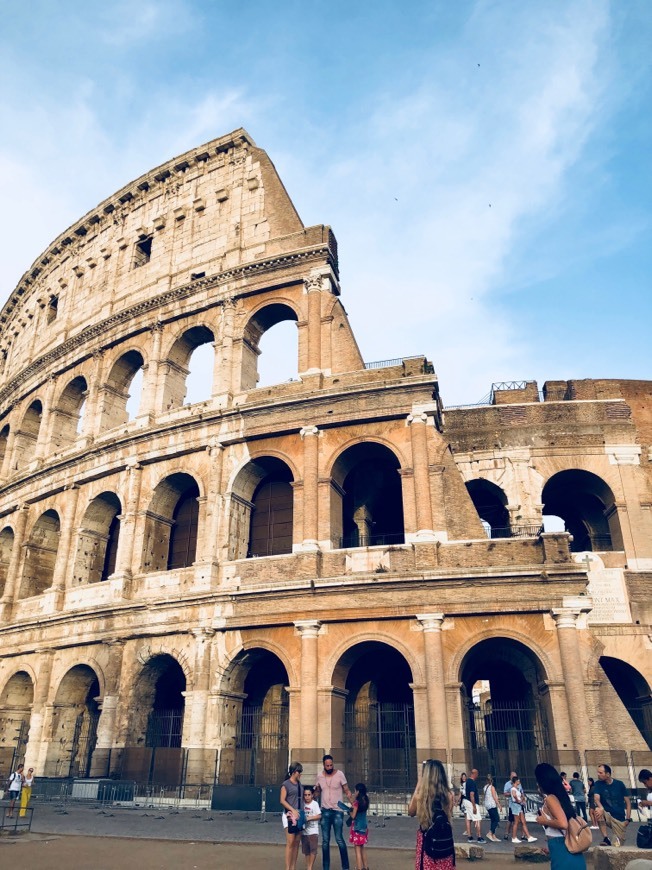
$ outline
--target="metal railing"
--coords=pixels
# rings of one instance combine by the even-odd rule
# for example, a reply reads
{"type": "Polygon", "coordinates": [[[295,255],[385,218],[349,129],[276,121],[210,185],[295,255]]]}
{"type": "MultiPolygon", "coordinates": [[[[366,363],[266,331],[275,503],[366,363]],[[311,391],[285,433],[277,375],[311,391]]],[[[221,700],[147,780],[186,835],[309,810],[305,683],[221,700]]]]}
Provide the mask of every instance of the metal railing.
{"type": "Polygon", "coordinates": [[[369,535],[362,535],[354,534],[339,538],[338,547],[340,549],[361,548],[366,547],[395,545],[405,543],[404,532],[397,532],[395,533],[385,533],[369,535]]]}
{"type": "Polygon", "coordinates": [[[542,524],[514,524],[507,527],[492,527],[490,535],[491,539],[524,538],[536,538],[545,530],[542,524]]]}

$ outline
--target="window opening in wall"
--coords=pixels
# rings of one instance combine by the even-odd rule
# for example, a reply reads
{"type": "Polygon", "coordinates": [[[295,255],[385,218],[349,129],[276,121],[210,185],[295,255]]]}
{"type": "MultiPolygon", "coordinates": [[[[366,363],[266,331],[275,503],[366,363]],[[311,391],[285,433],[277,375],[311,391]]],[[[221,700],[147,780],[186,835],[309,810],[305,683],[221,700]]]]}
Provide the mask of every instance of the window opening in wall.
{"type": "Polygon", "coordinates": [[[298,335],[296,323],[292,321],[283,321],[270,328],[260,339],[259,348],[260,356],[258,360],[258,380],[257,387],[269,386],[298,380],[298,335]]]}
{"type": "Polygon", "coordinates": [[[147,236],[142,238],[136,243],[134,251],[134,260],[133,267],[137,268],[144,265],[149,262],[151,258],[152,242],[152,236],[147,236]]]}
{"type": "Polygon", "coordinates": [[[199,495],[198,487],[194,485],[185,492],[178,501],[173,514],[173,523],[170,538],[170,543],[167,568],[172,569],[186,567],[193,564],[196,554],[198,520],[199,508],[197,499],[199,495]]]}
{"type": "Polygon", "coordinates": [[[129,387],[129,395],[126,404],[126,409],[128,421],[133,420],[138,414],[142,397],[143,379],[143,369],[139,368],[135,373],[129,387]]]}
{"type": "Polygon", "coordinates": [[[185,384],[186,392],[183,404],[187,405],[209,400],[212,392],[214,359],[215,355],[213,344],[209,342],[197,347],[192,353],[188,362],[188,374],[185,384]]]}
{"type": "Polygon", "coordinates": [[[109,529],[108,538],[100,580],[105,581],[115,572],[120,528],[120,521],[117,514],[112,520],[109,529]]]}
{"type": "Polygon", "coordinates": [[[53,295],[49,300],[46,307],[46,322],[49,324],[55,320],[57,316],[58,312],[58,297],[53,295]]]}

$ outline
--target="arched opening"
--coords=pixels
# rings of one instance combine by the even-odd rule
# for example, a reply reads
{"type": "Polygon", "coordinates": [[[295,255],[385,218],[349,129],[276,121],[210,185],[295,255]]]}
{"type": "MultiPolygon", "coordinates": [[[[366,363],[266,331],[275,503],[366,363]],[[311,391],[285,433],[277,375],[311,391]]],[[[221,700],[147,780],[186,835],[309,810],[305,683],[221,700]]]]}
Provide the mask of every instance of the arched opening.
{"type": "Polygon", "coordinates": [[[73,574],[73,584],[95,583],[107,580],[115,570],[118,542],[119,542],[121,505],[119,498],[113,493],[108,491],[102,493],[91,501],[82,519],[78,535],[78,542],[73,574]]]}
{"type": "Polygon", "coordinates": [[[542,494],[544,521],[547,516],[558,516],[564,520],[566,530],[572,535],[571,549],[573,552],[623,550],[623,543],[614,495],[606,483],[595,474],[579,469],[572,469],[557,473],[547,481],[542,494]]]}
{"type": "Polygon", "coordinates": [[[108,378],[103,390],[103,398],[100,431],[109,430],[128,422],[138,414],[142,392],[142,376],[144,360],[141,354],[135,350],[130,350],[119,358],[112,367],[108,378]]]}
{"type": "Polygon", "coordinates": [[[466,655],[462,663],[460,676],[467,763],[500,779],[505,771],[517,770],[525,787],[535,789],[534,770],[539,760],[546,756],[551,747],[549,702],[543,668],[537,657],[523,643],[504,637],[487,639],[475,645],[466,655]]]}
{"type": "MultiPolygon", "coordinates": [[[[262,353],[261,340],[264,334],[279,324],[286,322],[297,322],[298,318],[293,309],[283,303],[272,303],[259,310],[249,321],[245,329],[242,342],[241,390],[252,390],[263,384],[260,377],[258,356],[262,353]]],[[[265,384],[279,383],[290,378],[297,377],[298,367],[298,341],[295,327],[294,335],[286,329],[277,330],[283,334],[284,344],[279,348],[273,340],[264,366],[265,384]],[[280,352],[279,356],[275,356],[274,350],[280,352]]]]}
{"type": "Polygon", "coordinates": [[[53,510],[48,510],[39,517],[33,527],[26,546],[22,579],[20,587],[19,598],[25,598],[41,594],[51,586],[54,576],[54,572],[60,537],[60,523],[58,513],[53,510]]]}
{"type": "Polygon", "coordinates": [[[98,703],[100,692],[99,681],[94,670],[86,665],[76,665],[67,672],[60,683],[55,697],[53,713],[52,738],[49,748],[46,775],[53,776],[87,777],[90,773],[93,753],[97,738],[97,729],[101,711],[98,703]]]}
{"type": "Polygon", "coordinates": [[[182,748],[185,705],[186,677],[180,664],[170,654],[159,654],[151,658],[143,668],[134,685],[130,708],[126,745],[122,759],[121,777],[143,782],[149,781],[174,786],[181,781],[183,766],[183,752],[182,748]]]}
{"type": "Polygon", "coordinates": [[[289,747],[289,716],[288,675],[285,667],[278,657],[265,649],[256,648],[241,653],[232,665],[229,686],[234,698],[244,694],[242,701],[233,700],[225,710],[226,715],[225,730],[232,733],[232,741],[226,740],[220,757],[220,783],[262,786],[282,782],[287,770],[289,747]]]}
{"type": "Polygon", "coordinates": [[[511,537],[511,532],[509,513],[507,509],[507,498],[503,490],[495,484],[487,480],[481,479],[475,479],[466,482],[466,487],[489,538],[506,538],[511,537]]]}
{"type": "Polygon", "coordinates": [[[237,476],[231,496],[229,559],[278,555],[292,552],[293,536],[293,475],[287,464],[275,457],[260,457],[248,463],[237,476]]]}
{"type": "Polygon", "coordinates": [[[0,598],[4,593],[6,584],[8,577],[8,572],[14,544],[14,535],[13,530],[9,527],[5,527],[0,532],[0,598]]]}
{"type": "Polygon", "coordinates": [[[598,661],[650,750],[652,750],[652,696],[649,684],[637,670],[626,662],[612,657],[602,656],[598,661]]]}
{"type": "Polygon", "coordinates": [[[196,557],[199,507],[198,500],[200,494],[198,485],[194,478],[187,474],[180,472],[171,475],[159,483],[155,489],[147,512],[143,556],[143,571],[147,572],[177,569],[192,565],[196,557]]]}
{"type": "Polygon", "coordinates": [[[9,425],[5,425],[0,431],[0,473],[2,472],[3,464],[6,456],[10,431],[9,425]]]}
{"type": "Polygon", "coordinates": [[[24,671],[19,671],[8,680],[0,696],[0,775],[5,776],[19,764],[24,762],[25,748],[28,740],[30,715],[34,692],[31,677],[24,671]]]}
{"type": "Polygon", "coordinates": [[[169,353],[166,361],[167,367],[163,397],[163,411],[169,410],[183,405],[210,399],[212,392],[214,353],[213,345],[214,335],[210,329],[204,326],[195,326],[186,331],[176,340],[169,353]]]}
{"type": "Polygon", "coordinates": [[[333,675],[333,687],[344,691],[333,696],[333,744],[336,755],[340,746],[344,757],[344,768],[350,782],[364,781],[368,788],[409,790],[416,764],[416,738],[413,696],[411,686],[413,677],[409,664],[399,652],[387,644],[376,641],[365,641],[352,647],[340,658],[333,675]]]}
{"type": "Polygon", "coordinates": [[[335,547],[361,547],[404,543],[404,528],[402,490],[399,461],[392,451],[383,445],[372,442],[364,442],[348,447],[339,457],[333,467],[331,493],[332,540],[335,547]]]}
{"type": "Polygon", "coordinates": [[[14,449],[14,468],[22,469],[31,462],[36,452],[43,410],[41,400],[34,400],[26,411],[19,429],[16,434],[14,449]]]}
{"type": "Polygon", "coordinates": [[[52,439],[51,444],[53,451],[64,449],[74,443],[78,436],[82,425],[82,414],[87,392],[87,383],[84,377],[78,375],[66,387],[60,397],[56,407],[53,412],[52,439]]]}
{"type": "Polygon", "coordinates": [[[287,320],[276,324],[263,334],[259,343],[258,376],[257,388],[261,388],[299,380],[298,369],[298,332],[296,322],[292,320],[287,320]]]}

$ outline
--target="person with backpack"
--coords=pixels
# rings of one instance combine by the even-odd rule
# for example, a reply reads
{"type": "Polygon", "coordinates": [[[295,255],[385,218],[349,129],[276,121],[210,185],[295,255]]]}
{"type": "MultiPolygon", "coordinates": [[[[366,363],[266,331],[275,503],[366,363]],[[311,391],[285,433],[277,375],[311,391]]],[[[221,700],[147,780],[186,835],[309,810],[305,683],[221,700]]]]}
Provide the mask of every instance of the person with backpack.
{"type": "Polygon", "coordinates": [[[586,870],[586,861],[583,851],[571,852],[566,843],[566,835],[571,819],[576,819],[576,814],[560,774],[551,764],[541,763],[535,767],[535,776],[540,792],[544,797],[544,802],[536,821],[544,827],[551,860],[551,870],[586,870]]]}
{"type": "Polygon", "coordinates": [[[20,796],[24,778],[23,769],[24,771],[24,764],[19,764],[16,769],[9,777],[7,783],[7,788],[9,799],[9,804],[7,818],[13,817],[13,813],[16,802],[20,796]]]}
{"type": "Polygon", "coordinates": [[[449,785],[445,768],[439,760],[429,759],[423,763],[420,777],[408,807],[408,816],[417,817],[419,824],[416,846],[415,870],[452,870],[455,865],[455,849],[451,824],[453,801],[453,796],[449,785]]]}

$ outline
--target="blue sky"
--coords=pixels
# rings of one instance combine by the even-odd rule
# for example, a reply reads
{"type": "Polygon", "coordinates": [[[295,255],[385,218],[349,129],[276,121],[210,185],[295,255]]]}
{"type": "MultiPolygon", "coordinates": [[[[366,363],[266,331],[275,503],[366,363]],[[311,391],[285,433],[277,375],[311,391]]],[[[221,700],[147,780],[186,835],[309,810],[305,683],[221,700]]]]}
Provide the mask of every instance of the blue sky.
{"type": "Polygon", "coordinates": [[[305,224],[330,223],[338,237],[344,302],[366,361],[424,353],[434,362],[446,404],[479,401],[493,381],[596,377],[652,378],[651,326],[652,4],[649,0],[525,0],[400,2],[200,2],[193,0],[85,3],[32,0],[27,4],[4,4],[0,41],[0,176],[3,206],[0,218],[0,300],[3,304],[23,273],[55,236],[98,202],[141,173],[191,147],[243,125],[274,162],[305,224]]]}

